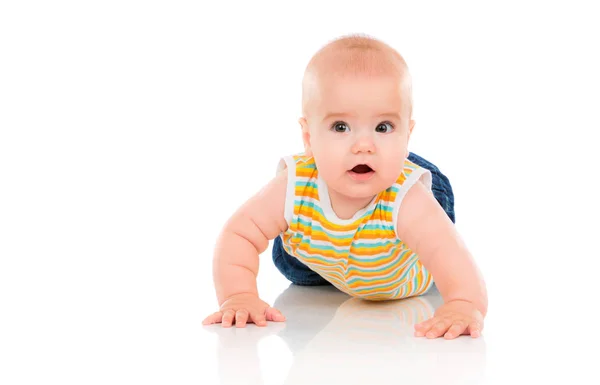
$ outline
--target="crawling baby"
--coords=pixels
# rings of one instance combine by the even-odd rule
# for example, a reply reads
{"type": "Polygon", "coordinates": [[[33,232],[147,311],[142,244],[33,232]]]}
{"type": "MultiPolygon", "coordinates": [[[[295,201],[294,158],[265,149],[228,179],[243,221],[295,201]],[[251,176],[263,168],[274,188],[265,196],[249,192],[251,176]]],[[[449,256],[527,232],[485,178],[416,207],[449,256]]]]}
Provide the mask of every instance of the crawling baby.
{"type": "Polygon", "coordinates": [[[256,281],[259,265],[259,254],[266,250],[270,240],[274,240],[273,259],[276,266],[291,282],[300,285],[332,285],[351,296],[368,300],[398,300],[424,294],[435,284],[444,301],[431,318],[415,325],[415,336],[452,339],[464,334],[479,337],[487,309],[487,294],[484,281],[471,255],[454,226],[453,194],[448,179],[432,164],[408,150],[409,139],[415,125],[412,115],[412,90],[410,73],[402,56],[387,44],[374,38],[354,35],[336,39],[319,50],[307,65],[302,84],[302,116],[299,120],[305,152],[281,158],[276,176],[236,211],[223,228],[216,245],[213,263],[213,276],[220,310],[204,319],[203,324],[221,323],[225,327],[244,327],[248,321],[264,327],[270,321],[279,322],[286,321],[283,314],[260,299],[256,281]]]}

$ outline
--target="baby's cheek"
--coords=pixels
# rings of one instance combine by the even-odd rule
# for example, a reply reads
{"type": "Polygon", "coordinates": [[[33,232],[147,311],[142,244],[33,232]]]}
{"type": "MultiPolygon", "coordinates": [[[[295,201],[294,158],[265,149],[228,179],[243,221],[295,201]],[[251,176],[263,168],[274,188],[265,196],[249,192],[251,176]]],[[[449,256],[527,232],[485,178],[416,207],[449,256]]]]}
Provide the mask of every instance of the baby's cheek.
{"type": "Polygon", "coordinates": [[[318,168],[321,172],[325,172],[329,173],[333,171],[337,167],[339,167],[340,161],[340,156],[338,156],[336,150],[332,147],[327,148],[319,148],[317,152],[316,150],[314,156],[318,168]]]}
{"type": "Polygon", "coordinates": [[[328,158],[330,157],[324,157],[318,164],[318,168],[320,176],[327,182],[330,183],[335,179],[336,169],[334,164],[332,164],[333,159],[328,158]]]}
{"type": "Polygon", "coordinates": [[[380,169],[380,177],[384,180],[386,185],[392,185],[398,178],[402,174],[403,170],[403,162],[401,160],[397,160],[397,161],[386,164],[380,169]],[[395,165],[396,163],[402,165],[402,166],[395,165]]]}

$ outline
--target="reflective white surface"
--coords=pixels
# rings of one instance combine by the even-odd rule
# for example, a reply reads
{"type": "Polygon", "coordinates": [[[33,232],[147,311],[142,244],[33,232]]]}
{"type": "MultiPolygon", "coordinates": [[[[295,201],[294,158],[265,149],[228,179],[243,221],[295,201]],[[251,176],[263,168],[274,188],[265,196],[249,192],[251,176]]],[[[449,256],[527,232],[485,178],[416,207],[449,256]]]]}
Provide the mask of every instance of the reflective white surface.
{"type": "Polygon", "coordinates": [[[331,287],[306,287],[291,285],[276,276],[277,270],[267,265],[262,273],[271,277],[269,285],[262,283],[263,296],[287,316],[286,323],[270,323],[264,329],[251,324],[244,328],[223,328],[219,325],[205,326],[201,335],[207,356],[216,354],[216,366],[208,366],[203,374],[215,384],[424,384],[481,384],[532,383],[558,380],[595,384],[600,378],[594,369],[592,356],[583,352],[599,345],[595,333],[577,335],[573,330],[578,314],[567,311],[570,306],[581,307],[580,298],[573,298],[572,302],[531,293],[511,297],[514,291],[507,287],[504,293],[492,293],[491,312],[487,317],[483,337],[476,339],[466,336],[453,340],[416,338],[413,334],[413,324],[431,316],[442,300],[436,289],[423,296],[398,301],[370,302],[352,298],[331,287]]]}
{"type": "Polygon", "coordinates": [[[480,384],[484,377],[486,358],[486,348],[485,339],[460,338],[456,341],[430,340],[413,337],[413,324],[429,318],[441,300],[438,292],[401,301],[369,302],[349,297],[331,287],[304,287],[291,285],[275,300],[275,306],[287,315],[289,320],[283,324],[272,323],[267,328],[249,327],[242,329],[223,329],[218,326],[212,326],[207,329],[218,336],[217,346],[219,365],[218,375],[221,384],[259,384],[272,383],[295,384],[321,384],[354,383],[396,384],[400,381],[413,384],[445,383],[450,384],[480,384]]]}
{"type": "Polygon", "coordinates": [[[600,187],[598,147],[600,70],[598,14],[593,2],[394,2],[390,1],[214,2],[154,2],[121,0],[100,2],[0,1],[0,384],[189,384],[202,385],[235,384],[600,384],[599,353],[600,187]],[[273,266],[268,249],[261,258],[258,286],[262,299],[282,309],[288,322],[242,329],[201,326],[202,319],[217,309],[211,276],[212,250],[219,231],[231,213],[272,178],[280,157],[303,150],[299,125],[302,71],[312,54],[329,40],[346,33],[367,33],[390,43],[405,56],[413,77],[416,123],[409,149],[433,162],[449,177],[455,192],[457,225],[487,281],[489,309],[481,339],[431,340],[413,337],[411,324],[431,314],[441,299],[435,295],[386,303],[362,303],[330,288],[292,288],[273,266]]]}

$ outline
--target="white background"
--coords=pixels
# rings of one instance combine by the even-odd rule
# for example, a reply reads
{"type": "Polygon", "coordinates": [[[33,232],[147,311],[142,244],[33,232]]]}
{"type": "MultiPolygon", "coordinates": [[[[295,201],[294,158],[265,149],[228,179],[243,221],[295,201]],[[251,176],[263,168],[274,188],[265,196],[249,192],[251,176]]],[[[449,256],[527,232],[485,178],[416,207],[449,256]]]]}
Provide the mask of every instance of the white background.
{"type": "MultiPolygon", "coordinates": [[[[279,157],[302,150],[299,124],[301,77],[311,55],[330,40],[346,33],[365,33],[386,41],[405,57],[413,77],[416,127],[409,148],[437,165],[451,180],[456,198],[457,225],[475,256],[489,286],[490,312],[486,336],[517,333],[534,351],[489,345],[488,365],[500,376],[505,373],[493,357],[521,353],[520,370],[536,367],[555,370],[558,376],[593,371],[584,349],[597,346],[598,207],[598,144],[600,88],[597,11],[585,2],[564,2],[561,6],[540,2],[291,2],[201,2],[157,1],[47,2],[7,1],[0,4],[0,363],[0,383],[207,383],[216,358],[202,349],[209,340],[199,322],[217,307],[211,283],[212,245],[228,216],[272,177],[279,157]]],[[[269,250],[262,256],[260,290],[286,283],[271,265],[269,250]]],[[[524,379],[535,379],[547,372],[529,371],[524,379]]]]}

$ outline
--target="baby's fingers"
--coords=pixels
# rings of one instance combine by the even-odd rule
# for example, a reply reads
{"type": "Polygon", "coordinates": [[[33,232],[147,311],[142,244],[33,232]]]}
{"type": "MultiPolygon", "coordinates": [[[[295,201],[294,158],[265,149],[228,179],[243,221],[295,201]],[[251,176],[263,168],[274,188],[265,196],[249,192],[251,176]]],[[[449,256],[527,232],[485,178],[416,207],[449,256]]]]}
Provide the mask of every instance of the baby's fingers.
{"type": "Polygon", "coordinates": [[[266,310],[266,319],[270,321],[281,322],[285,321],[285,316],[277,309],[270,307],[266,310]]]}
{"type": "Polygon", "coordinates": [[[236,310],[235,317],[236,328],[241,328],[245,327],[248,319],[249,315],[248,311],[244,309],[236,310]]]}
{"type": "Polygon", "coordinates": [[[222,319],[223,315],[223,313],[221,312],[216,312],[211,315],[205,318],[202,322],[203,325],[208,325],[216,323],[220,323],[222,319]]]}
{"type": "Polygon", "coordinates": [[[425,336],[428,338],[435,338],[439,337],[445,333],[448,329],[452,323],[452,319],[441,319],[435,324],[433,326],[426,334],[425,336]]]}
{"type": "Polygon", "coordinates": [[[235,311],[233,310],[227,310],[223,313],[222,322],[222,327],[226,327],[224,328],[230,327],[232,326],[233,320],[235,316],[235,311]]]}
{"type": "Polygon", "coordinates": [[[422,334],[425,334],[435,323],[439,321],[439,318],[435,317],[432,317],[426,321],[420,322],[422,323],[415,324],[415,329],[424,333],[422,334]]]}
{"type": "Polygon", "coordinates": [[[448,339],[452,339],[457,337],[461,335],[467,328],[467,324],[465,322],[459,321],[455,321],[445,334],[444,338],[448,339]]]}
{"type": "Polygon", "coordinates": [[[255,325],[260,326],[266,326],[267,324],[266,318],[264,313],[263,313],[256,312],[251,315],[252,321],[255,325]]]}
{"type": "Polygon", "coordinates": [[[469,324],[469,330],[471,337],[476,338],[480,336],[481,334],[482,326],[478,323],[480,322],[471,322],[473,323],[469,324]]]}
{"type": "Polygon", "coordinates": [[[440,318],[434,317],[433,317],[425,321],[414,325],[414,326],[416,330],[415,335],[419,337],[423,336],[430,330],[433,325],[440,321],[440,318]]]}

